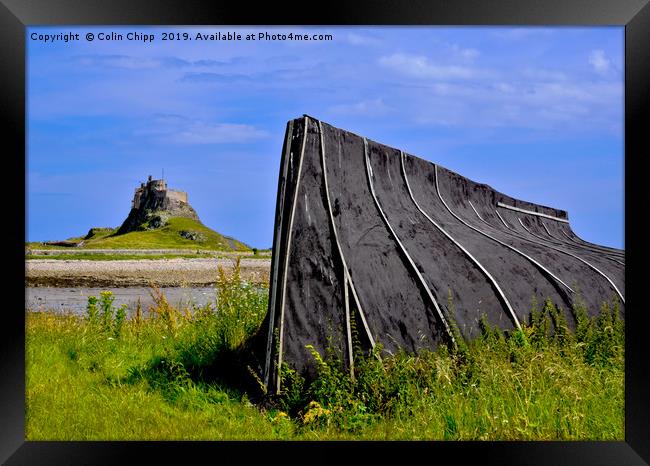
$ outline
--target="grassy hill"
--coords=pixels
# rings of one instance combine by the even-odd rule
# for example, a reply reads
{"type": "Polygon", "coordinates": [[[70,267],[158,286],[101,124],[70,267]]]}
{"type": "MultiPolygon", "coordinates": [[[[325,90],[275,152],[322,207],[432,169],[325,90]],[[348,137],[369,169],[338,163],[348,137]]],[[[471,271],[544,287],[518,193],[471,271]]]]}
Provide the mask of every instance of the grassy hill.
{"type": "MultiPolygon", "coordinates": [[[[65,241],[77,244],[83,242],[79,247],[90,249],[178,249],[201,250],[236,251],[250,251],[251,249],[248,245],[229,237],[220,234],[194,219],[178,217],[171,217],[163,227],[156,229],[130,232],[122,235],[114,235],[117,229],[103,228],[92,228],[86,236],[70,238],[65,241]]],[[[28,243],[27,246],[36,249],[43,248],[43,243],[28,243]]]]}

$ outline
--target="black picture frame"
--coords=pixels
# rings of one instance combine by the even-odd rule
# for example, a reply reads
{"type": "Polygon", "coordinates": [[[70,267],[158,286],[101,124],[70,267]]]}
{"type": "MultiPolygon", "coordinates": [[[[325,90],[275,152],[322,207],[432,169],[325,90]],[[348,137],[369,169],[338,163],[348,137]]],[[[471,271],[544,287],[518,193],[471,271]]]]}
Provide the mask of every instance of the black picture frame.
{"type": "Polygon", "coordinates": [[[331,1],[322,3],[266,2],[254,5],[243,2],[162,1],[122,0],[108,2],[99,0],[0,0],[0,105],[4,184],[14,193],[11,201],[5,203],[6,220],[12,223],[5,228],[4,268],[11,270],[5,275],[3,290],[13,298],[3,308],[0,347],[0,462],[13,465],[54,464],[124,464],[186,461],[200,455],[211,462],[228,461],[253,461],[250,454],[263,458],[305,462],[315,459],[333,461],[351,456],[350,450],[379,459],[396,449],[407,448],[407,460],[465,461],[471,459],[482,464],[647,464],[650,460],[650,373],[644,335],[647,321],[641,298],[643,243],[639,221],[646,211],[643,163],[648,154],[648,130],[650,94],[650,7],[647,0],[476,0],[436,1],[414,0],[403,2],[384,0],[331,1]],[[17,310],[23,300],[25,221],[25,179],[25,115],[25,27],[39,25],[108,25],[129,25],[527,25],[555,25],[576,26],[617,25],[625,27],[625,223],[626,270],[634,271],[626,276],[626,340],[625,442],[260,442],[259,448],[252,448],[249,442],[25,442],[25,353],[24,314],[17,310]],[[287,454],[287,448],[299,451],[287,454]]]}

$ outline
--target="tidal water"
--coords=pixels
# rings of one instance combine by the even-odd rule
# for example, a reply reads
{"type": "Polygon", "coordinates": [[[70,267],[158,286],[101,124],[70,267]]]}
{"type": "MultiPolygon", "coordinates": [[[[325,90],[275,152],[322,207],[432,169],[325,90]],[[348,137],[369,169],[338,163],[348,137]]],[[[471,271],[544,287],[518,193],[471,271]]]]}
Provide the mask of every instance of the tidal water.
{"type": "MultiPolygon", "coordinates": [[[[114,306],[119,308],[123,303],[127,305],[127,315],[132,315],[135,311],[137,303],[139,298],[144,313],[146,313],[153,301],[148,287],[103,288],[83,287],[72,287],[68,288],[56,287],[25,287],[25,309],[31,311],[51,311],[63,313],[85,314],[89,295],[99,297],[101,291],[111,291],[115,297],[114,306]]],[[[186,304],[202,306],[209,302],[215,304],[216,292],[214,287],[187,288],[181,287],[171,287],[167,288],[161,288],[170,304],[183,308],[186,304]]]]}

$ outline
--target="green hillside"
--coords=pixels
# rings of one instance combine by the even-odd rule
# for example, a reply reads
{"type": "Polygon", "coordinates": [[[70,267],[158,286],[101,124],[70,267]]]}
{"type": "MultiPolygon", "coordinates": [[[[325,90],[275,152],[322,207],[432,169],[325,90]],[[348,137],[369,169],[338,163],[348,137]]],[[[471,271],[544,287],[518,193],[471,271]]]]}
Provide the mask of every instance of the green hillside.
{"type": "MultiPolygon", "coordinates": [[[[130,232],[122,235],[113,235],[117,229],[99,228],[92,228],[85,237],[70,238],[66,241],[73,243],[79,243],[83,241],[81,248],[94,249],[178,249],[201,250],[238,251],[250,251],[251,249],[248,245],[229,237],[222,235],[207,227],[197,220],[179,217],[170,217],[165,225],[157,229],[130,232]]],[[[27,246],[37,249],[41,246],[37,243],[31,243],[27,246]]]]}
{"type": "Polygon", "coordinates": [[[192,219],[179,217],[168,218],[166,225],[157,229],[131,232],[115,236],[106,236],[99,234],[97,238],[86,239],[82,247],[89,248],[144,249],[148,248],[161,249],[202,249],[248,251],[250,247],[234,239],[224,236],[205,226],[198,221],[192,219]]]}

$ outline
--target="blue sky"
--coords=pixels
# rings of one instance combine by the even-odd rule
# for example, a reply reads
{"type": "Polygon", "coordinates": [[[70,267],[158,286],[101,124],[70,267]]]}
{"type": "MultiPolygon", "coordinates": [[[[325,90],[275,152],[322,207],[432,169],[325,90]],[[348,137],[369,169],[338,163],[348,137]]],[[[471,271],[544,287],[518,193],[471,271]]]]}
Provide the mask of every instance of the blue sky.
{"type": "Polygon", "coordinates": [[[190,201],[205,225],[259,248],[271,247],[278,171],[286,121],[306,113],[327,122],[432,161],[514,197],[570,211],[571,226],[584,240],[624,248],[624,208],[623,83],[624,29],[620,27],[577,28],[417,27],[248,27],[156,27],[30,27],[27,33],[28,144],[27,159],[27,241],[42,241],[78,236],[94,226],[118,226],[127,217],[134,188],[150,174],[158,179],[163,168],[170,187],[187,191],[190,201]],[[217,32],[332,34],[332,41],[161,41],[162,32],[212,33],[217,32]],[[79,32],[81,41],[47,43],[29,38],[32,34],[79,32]],[[86,33],[108,33],[112,31],[125,35],[122,41],[85,40],[86,33]],[[126,41],[127,32],[155,33],[154,42],[126,41]]]}

